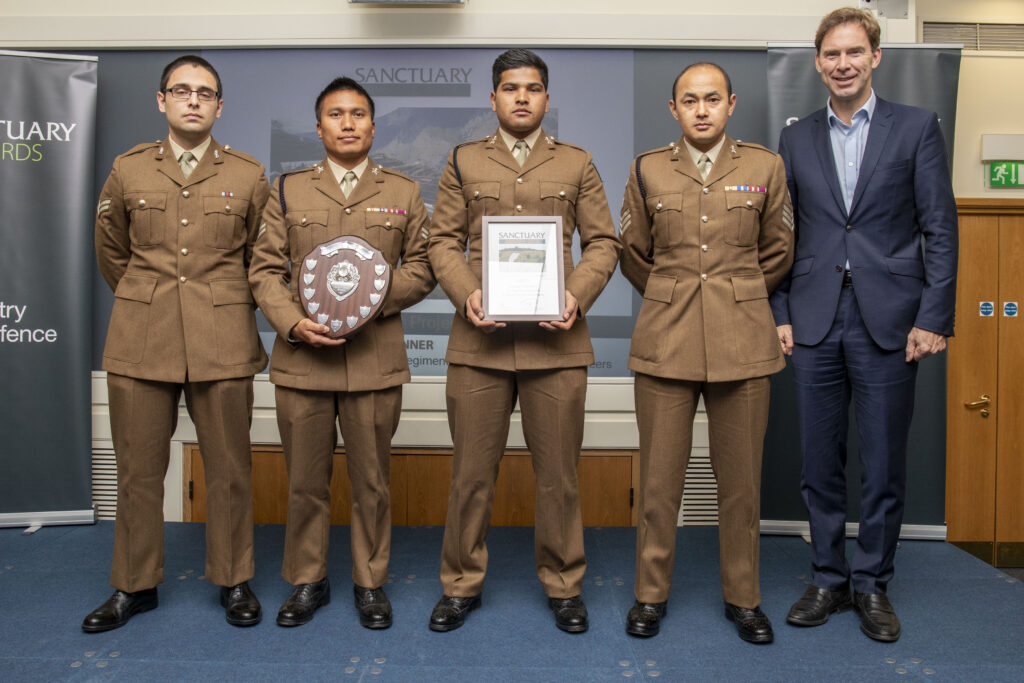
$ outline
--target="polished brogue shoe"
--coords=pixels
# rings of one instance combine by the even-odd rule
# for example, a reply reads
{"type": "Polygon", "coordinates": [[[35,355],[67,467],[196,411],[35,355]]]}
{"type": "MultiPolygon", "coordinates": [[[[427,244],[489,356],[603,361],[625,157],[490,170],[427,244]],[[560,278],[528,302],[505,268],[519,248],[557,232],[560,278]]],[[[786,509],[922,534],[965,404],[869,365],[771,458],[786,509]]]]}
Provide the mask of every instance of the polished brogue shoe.
{"type": "Polygon", "coordinates": [[[554,614],[557,628],[568,633],[582,633],[588,629],[588,613],[585,605],[580,595],[569,598],[548,598],[548,605],[554,614]]]}
{"type": "Polygon", "coordinates": [[[231,587],[220,587],[220,603],[225,609],[225,617],[227,622],[235,626],[244,627],[256,625],[261,621],[262,615],[260,603],[246,581],[231,587]]]}
{"type": "Polygon", "coordinates": [[[157,588],[152,588],[145,590],[130,592],[116,590],[112,596],[102,605],[90,613],[84,620],[82,624],[82,630],[86,632],[102,632],[118,628],[126,624],[133,615],[155,609],[158,605],[157,588]]]}
{"type": "Polygon", "coordinates": [[[382,588],[365,588],[358,586],[354,586],[355,606],[359,612],[360,624],[364,627],[372,629],[384,629],[392,626],[392,608],[389,600],[382,588]]]}
{"type": "Polygon", "coordinates": [[[644,603],[636,601],[628,613],[626,623],[626,632],[631,635],[642,637],[651,637],[657,635],[660,629],[660,623],[667,613],[667,603],[663,602],[657,603],[644,603]]]}
{"type": "Polygon", "coordinates": [[[900,637],[901,629],[900,623],[891,604],[886,595],[882,593],[870,594],[864,594],[855,592],[853,601],[854,607],[860,617],[862,631],[872,639],[883,642],[894,642],[900,637]]]}
{"type": "Polygon", "coordinates": [[[281,626],[298,626],[309,622],[318,608],[325,606],[330,603],[330,587],[327,577],[317,582],[295,586],[291,594],[282,605],[277,616],[277,624],[281,626]]]}
{"type": "Polygon", "coordinates": [[[455,597],[443,596],[434,607],[430,619],[430,629],[434,631],[443,632],[454,630],[462,626],[469,612],[480,607],[482,602],[481,597],[479,595],[470,597],[455,597]]]}
{"type": "Polygon", "coordinates": [[[758,606],[752,609],[740,607],[726,603],[725,608],[725,616],[736,625],[739,637],[745,641],[757,644],[766,644],[773,642],[773,633],[770,621],[758,606]]]}
{"type": "Polygon", "coordinates": [[[848,587],[834,591],[810,585],[803,596],[791,606],[786,619],[788,623],[799,626],[817,626],[825,623],[831,614],[845,611],[852,608],[851,596],[848,587]]]}

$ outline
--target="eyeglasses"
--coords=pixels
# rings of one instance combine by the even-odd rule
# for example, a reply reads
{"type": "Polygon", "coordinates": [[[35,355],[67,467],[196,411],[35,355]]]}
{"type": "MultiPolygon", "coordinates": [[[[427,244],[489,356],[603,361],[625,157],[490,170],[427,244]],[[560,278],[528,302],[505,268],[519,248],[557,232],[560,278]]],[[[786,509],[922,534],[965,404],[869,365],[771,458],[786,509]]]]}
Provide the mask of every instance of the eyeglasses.
{"type": "Polygon", "coordinates": [[[179,85],[165,89],[164,92],[170,95],[174,100],[189,100],[194,92],[200,102],[213,102],[219,97],[220,93],[205,87],[193,90],[186,86],[179,85]]]}

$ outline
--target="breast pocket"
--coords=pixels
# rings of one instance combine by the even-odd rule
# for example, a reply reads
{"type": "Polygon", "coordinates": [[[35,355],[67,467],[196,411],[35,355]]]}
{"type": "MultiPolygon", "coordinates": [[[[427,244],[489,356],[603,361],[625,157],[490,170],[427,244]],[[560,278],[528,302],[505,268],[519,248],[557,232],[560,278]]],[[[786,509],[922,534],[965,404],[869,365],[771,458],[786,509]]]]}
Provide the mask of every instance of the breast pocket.
{"type": "Polygon", "coordinates": [[[476,182],[463,185],[463,192],[469,218],[469,230],[471,234],[480,234],[482,228],[480,218],[489,215],[496,215],[499,210],[500,182],[476,182]]]}
{"type": "Polygon", "coordinates": [[[683,231],[683,215],[682,210],[683,202],[682,193],[667,193],[647,197],[646,201],[647,211],[651,219],[652,238],[656,247],[665,248],[677,245],[682,241],[683,231]]]}
{"type": "Polygon", "coordinates": [[[567,221],[575,223],[575,210],[579,189],[577,185],[565,183],[541,181],[540,189],[541,206],[546,215],[563,216],[567,221]]]}
{"type": "Polygon", "coordinates": [[[153,245],[162,243],[164,239],[166,222],[166,193],[160,192],[134,192],[125,194],[125,204],[130,212],[130,238],[133,244],[142,245],[153,245]]]}
{"type": "Polygon", "coordinates": [[[396,266],[402,249],[408,217],[404,214],[391,214],[371,212],[367,214],[366,227],[368,235],[367,241],[380,250],[392,267],[396,266]]]}
{"type": "Polygon", "coordinates": [[[756,243],[760,225],[760,217],[765,203],[765,194],[758,192],[745,192],[731,191],[725,193],[728,211],[729,223],[726,229],[724,239],[726,243],[738,246],[751,246],[756,243]]]}
{"type": "Polygon", "coordinates": [[[285,216],[289,245],[289,253],[294,266],[293,270],[296,274],[301,266],[301,260],[317,245],[327,240],[328,210],[308,211],[297,210],[289,212],[285,216]]]}
{"type": "Polygon", "coordinates": [[[218,249],[230,249],[243,245],[245,238],[245,220],[248,210],[249,204],[248,200],[231,197],[215,196],[205,196],[203,200],[204,218],[204,241],[207,246],[218,249]]]}

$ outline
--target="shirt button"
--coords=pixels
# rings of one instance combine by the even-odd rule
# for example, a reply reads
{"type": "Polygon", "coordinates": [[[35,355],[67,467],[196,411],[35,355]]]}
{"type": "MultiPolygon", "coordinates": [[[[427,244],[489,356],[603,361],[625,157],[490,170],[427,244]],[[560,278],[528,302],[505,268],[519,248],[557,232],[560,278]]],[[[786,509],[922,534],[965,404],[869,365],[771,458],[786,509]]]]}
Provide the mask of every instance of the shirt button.
{"type": "Polygon", "coordinates": [[[186,277],[184,276],[180,276],[179,280],[183,283],[186,282],[186,277]]]}
{"type": "Polygon", "coordinates": [[[181,254],[183,255],[187,255],[188,253],[188,249],[186,248],[182,248],[181,250],[181,254]]]}
{"type": "Polygon", "coordinates": [[[701,249],[703,252],[707,252],[708,251],[708,247],[706,244],[702,244],[704,245],[701,245],[701,249]]]}
{"type": "Polygon", "coordinates": [[[707,223],[708,221],[708,216],[705,215],[701,217],[702,222],[707,223]]]}
{"type": "Polygon", "coordinates": [[[708,194],[709,193],[709,189],[708,187],[704,187],[702,191],[704,194],[708,194]]]}
{"type": "Polygon", "coordinates": [[[523,209],[522,205],[516,205],[515,209],[517,212],[521,212],[523,209]]]}
{"type": "Polygon", "coordinates": [[[351,208],[346,208],[345,211],[346,214],[351,214],[351,208]]]}
{"type": "Polygon", "coordinates": [[[183,218],[182,220],[181,218],[181,224],[182,226],[186,226],[190,223],[189,222],[187,218],[183,218]]]}
{"type": "Polygon", "coordinates": [[[701,277],[702,281],[706,281],[708,278],[707,274],[705,273],[700,275],[702,276],[701,277]]]}
{"type": "Polygon", "coordinates": [[[190,196],[190,192],[187,190],[183,190],[182,195],[184,198],[188,198],[190,196]]]}
{"type": "Polygon", "coordinates": [[[518,177],[516,181],[517,183],[521,184],[523,183],[523,179],[522,177],[518,177]]]}
{"type": "Polygon", "coordinates": [[[848,166],[851,167],[854,165],[853,162],[848,162],[848,166]]]}

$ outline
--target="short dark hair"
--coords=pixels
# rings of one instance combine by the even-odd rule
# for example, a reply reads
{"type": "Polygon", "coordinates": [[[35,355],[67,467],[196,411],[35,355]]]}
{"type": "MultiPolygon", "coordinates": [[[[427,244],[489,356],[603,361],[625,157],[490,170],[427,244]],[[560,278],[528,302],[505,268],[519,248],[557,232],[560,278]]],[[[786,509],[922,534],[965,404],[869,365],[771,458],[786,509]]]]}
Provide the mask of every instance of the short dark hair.
{"type": "Polygon", "coordinates": [[[528,49],[514,48],[504,52],[495,59],[492,68],[492,76],[493,90],[496,92],[501,81],[501,76],[506,71],[521,68],[536,68],[540,74],[544,89],[548,90],[548,68],[545,62],[536,54],[528,49]]]}
{"type": "Polygon", "coordinates": [[[695,68],[702,67],[706,67],[715,69],[719,71],[725,79],[728,91],[727,96],[731,97],[733,93],[730,77],[723,67],[715,63],[709,62],[698,62],[689,65],[682,70],[673,82],[671,100],[675,102],[676,94],[676,87],[680,79],[689,71],[695,68]]]}
{"type": "Polygon", "coordinates": [[[163,69],[160,81],[160,92],[164,92],[167,88],[169,79],[172,72],[181,66],[188,65],[199,67],[208,71],[215,79],[218,99],[223,97],[223,91],[221,79],[215,68],[206,60],[196,55],[184,55],[175,59],[171,62],[163,69]]]}
{"type": "Polygon", "coordinates": [[[825,36],[833,29],[843,24],[852,23],[860,25],[865,31],[869,40],[870,47],[873,52],[878,50],[880,45],[880,25],[872,13],[868,11],[849,7],[844,7],[832,11],[822,19],[815,36],[815,44],[816,52],[820,54],[822,44],[825,36]]]}
{"type": "Polygon", "coordinates": [[[361,84],[349,77],[342,76],[334,79],[321,91],[316,100],[315,105],[316,120],[319,122],[321,116],[323,103],[326,97],[336,92],[351,91],[363,96],[367,101],[369,108],[371,121],[374,121],[375,109],[375,105],[373,100],[367,91],[361,84]]]}

